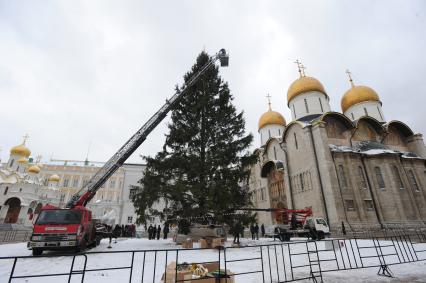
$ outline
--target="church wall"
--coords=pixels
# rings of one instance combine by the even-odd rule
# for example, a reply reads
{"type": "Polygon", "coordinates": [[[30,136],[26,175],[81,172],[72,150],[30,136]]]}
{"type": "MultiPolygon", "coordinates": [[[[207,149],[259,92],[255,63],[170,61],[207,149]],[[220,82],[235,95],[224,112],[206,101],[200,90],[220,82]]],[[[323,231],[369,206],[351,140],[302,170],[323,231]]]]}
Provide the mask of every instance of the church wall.
{"type": "Polygon", "coordinates": [[[406,152],[410,151],[409,147],[407,145],[406,139],[401,132],[396,129],[392,127],[388,128],[388,132],[383,140],[383,144],[387,145],[390,149],[397,150],[397,151],[406,152]]]}
{"type": "Polygon", "coordinates": [[[402,158],[402,161],[404,173],[404,178],[406,181],[407,187],[412,194],[414,200],[414,204],[418,209],[421,219],[424,220],[426,219],[426,172],[426,168],[425,161],[423,160],[407,158],[402,158]],[[412,178],[413,174],[415,179],[415,185],[412,178]],[[411,175],[410,171],[414,173],[411,175]],[[417,184],[417,189],[415,188],[417,184]]]}
{"type": "MultiPolygon", "coordinates": [[[[365,162],[368,169],[368,173],[372,184],[371,190],[375,195],[377,207],[380,215],[383,222],[401,221],[408,220],[414,220],[417,218],[416,213],[416,208],[418,205],[412,201],[411,192],[406,189],[401,190],[400,185],[397,184],[396,177],[392,170],[392,166],[396,166],[399,172],[403,173],[404,168],[398,165],[398,155],[376,155],[365,159],[365,162]],[[384,185],[380,183],[377,168],[379,168],[382,175],[384,185]]],[[[407,179],[401,175],[401,178],[404,188],[407,184],[407,179]]]]}
{"type": "MultiPolygon", "coordinates": [[[[257,153],[259,158],[257,163],[251,167],[251,171],[249,183],[249,189],[252,194],[252,200],[254,207],[259,208],[271,208],[270,200],[267,188],[267,179],[261,177],[261,170],[263,162],[262,151],[259,150],[257,153]]],[[[259,225],[263,223],[265,225],[272,225],[272,218],[271,213],[263,212],[257,212],[257,220],[259,225]]]]}
{"type": "Polygon", "coordinates": [[[345,220],[351,223],[358,222],[363,222],[378,223],[377,213],[374,209],[374,201],[372,195],[371,196],[372,191],[369,187],[366,172],[363,166],[360,155],[355,153],[334,153],[334,158],[336,167],[335,169],[338,176],[338,184],[341,195],[341,201],[343,208],[343,215],[345,216],[345,220]]]}
{"type": "Polygon", "coordinates": [[[426,159],[426,148],[424,143],[423,136],[420,134],[416,134],[406,139],[407,145],[409,149],[409,151],[416,153],[419,156],[426,159]]]}
{"type": "Polygon", "coordinates": [[[347,109],[345,113],[344,113],[348,118],[352,120],[356,120],[364,116],[369,116],[374,118],[381,122],[385,122],[385,118],[382,110],[381,103],[376,101],[369,101],[365,102],[362,102],[354,105],[347,109]]]}
{"type": "MultiPolygon", "coordinates": [[[[331,227],[340,227],[340,223],[347,220],[346,213],[342,198],[342,192],[339,183],[338,176],[337,176],[334,157],[330,151],[329,143],[344,145],[348,143],[346,135],[344,131],[339,131],[340,134],[330,135],[330,129],[340,129],[333,126],[327,129],[328,123],[313,127],[313,131],[314,135],[319,164],[320,173],[323,184],[324,196],[327,207],[327,210],[331,227]],[[327,136],[332,136],[331,141],[327,136]]],[[[338,157],[342,159],[340,162],[343,163],[343,160],[344,155],[338,157]]],[[[348,159],[346,162],[351,163],[348,159]]],[[[356,214],[355,218],[359,218],[356,214]]]]}
{"type": "Polygon", "coordinates": [[[261,145],[265,145],[268,140],[269,139],[273,137],[281,137],[284,132],[284,127],[280,125],[267,125],[265,126],[259,130],[259,132],[261,140],[261,145]]]}
{"type": "Polygon", "coordinates": [[[288,163],[293,194],[294,206],[297,209],[307,207],[312,207],[313,214],[318,217],[326,217],[321,195],[320,190],[317,172],[312,145],[310,138],[310,133],[308,128],[302,128],[299,124],[294,124],[291,128],[287,129],[286,137],[287,153],[288,163]]]}
{"type": "Polygon", "coordinates": [[[323,93],[315,91],[311,91],[297,96],[290,101],[289,105],[292,115],[292,120],[296,120],[302,117],[309,115],[316,114],[320,114],[328,112],[331,110],[329,104],[327,97],[323,93]],[[321,104],[320,102],[321,99],[321,104]]]}

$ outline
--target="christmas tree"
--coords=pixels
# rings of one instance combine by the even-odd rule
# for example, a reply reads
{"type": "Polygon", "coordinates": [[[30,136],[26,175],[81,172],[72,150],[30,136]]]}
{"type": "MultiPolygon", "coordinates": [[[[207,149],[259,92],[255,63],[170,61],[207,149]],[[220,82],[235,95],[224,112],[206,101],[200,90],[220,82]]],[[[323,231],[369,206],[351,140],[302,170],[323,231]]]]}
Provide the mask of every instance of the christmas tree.
{"type": "MultiPolygon", "coordinates": [[[[255,162],[256,157],[248,151],[253,138],[251,134],[245,134],[245,123],[242,112],[238,113],[232,102],[233,98],[227,84],[219,77],[218,67],[214,66],[209,69],[188,91],[183,98],[174,105],[163,150],[154,157],[144,156],[147,165],[144,177],[140,181],[140,189],[133,200],[138,216],[138,223],[145,223],[151,216],[160,216],[163,220],[178,219],[186,224],[189,220],[211,216],[218,222],[231,224],[233,220],[228,214],[238,208],[250,206],[250,196],[247,184],[249,173],[249,166],[255,162]],[[167,208],[160,211],[154,208],[159,201],[167,208]]],[[[186,83],[193,74],[202,68],[210,58],[207,53],[203,52],[197,58],[196,63],[184,77],[186,83]]],[[[176,86],[176,91],[181,92],[180,88],[176,86]]]]}

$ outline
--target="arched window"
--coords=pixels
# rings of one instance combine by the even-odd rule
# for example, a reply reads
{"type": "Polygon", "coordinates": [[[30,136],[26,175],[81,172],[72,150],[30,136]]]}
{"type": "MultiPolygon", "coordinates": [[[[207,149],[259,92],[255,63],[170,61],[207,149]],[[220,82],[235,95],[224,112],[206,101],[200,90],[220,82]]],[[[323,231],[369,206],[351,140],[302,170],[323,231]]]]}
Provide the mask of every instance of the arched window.
{"type": "Polygon", "coordinates": [[[301,174],[299,174],[300,183],[301,187],[301,190],[303,193],[304,189],[304,184],[303,175],[301,174]]]}
{"type": "Polygon", "coordinates": [[[320,96],[319,98],[319,102],[321,110],[321,112],[324,112],[322,103],[321,98],[320,96]]]}
{"type": "Polygon", "coordinates": [[[368,116],[368,112],[366,108],[364,106],[364,112],[366,116],[368,116]]]}
{"type": "Polygon", "coordinates": [[[8,187],[6,187],[4,193],[4,195],[6,195],[8,191],[8,187]]]}
{"type": "Polygon", "coordinates": [[[295,119],[296,119],[296,116],[295,107],[293,103],[293,111],[295,119]]]}
{"type": "Polygon", "coordinates": [[[378,185],[380,189],[384,189],[385,188],[385,184],[381,170],[379,167],[375,167],[375,172],[378,185]]]}
{"type": "Polygon", "coordinates": [[[396,167],[398,166],[393,165],[392,168],[393,178],[397,188],[402,189],[404,189],[404,186],[401,179],[398,168],[396,167]]]}
{"type": "Polygon", "coordinates": [[[271,137],[271,133],[270,129],[268,129],[269,137],[270,139],[271,137]]]}
{"type": "Polygon", "coordinates": [[[309,111],[308,104],[306,99],[304,99],[305,106],[307,114],[308,112],[309,114],[309,111]]]}
{"type": "Polygon", "coordinates": [[[274,157],[276,161],[277,159],[276,147],[274,146],[273,148],[274,152],[274,157]]]}
{"type": "Polygon", "coordinates": [[[12,167],[14,163],[14,159],[11,159],[10,163],[10,167],[12,167]]]}
{"type": "Polygon", "coordinates": [[[367,189],[367,185],[365,177],[364,172],[361,166],[358,166],[358,173],[359,183],[360,189],[367,189]]]}
{"type": "Polygon", "coordinates": [[[412,188],[417,192],[421,191],[420,190],[415,176],[413,171],[411,170],[408,171],[408,175],[412,188]]]}
{"type": "Polygon", "coordinates": [[[347,180],[345,174],[344,170],[343,165],[340,165],[338,166],[339,170],[339,175],[340,183],[342,187],[342,188],[346,189],[348,186],[347,180]]]}
{"type": "Polygon", "coordinates": [[[352,120],[355,120],[354,115],[355,114],[351,113],[352,120]]]}

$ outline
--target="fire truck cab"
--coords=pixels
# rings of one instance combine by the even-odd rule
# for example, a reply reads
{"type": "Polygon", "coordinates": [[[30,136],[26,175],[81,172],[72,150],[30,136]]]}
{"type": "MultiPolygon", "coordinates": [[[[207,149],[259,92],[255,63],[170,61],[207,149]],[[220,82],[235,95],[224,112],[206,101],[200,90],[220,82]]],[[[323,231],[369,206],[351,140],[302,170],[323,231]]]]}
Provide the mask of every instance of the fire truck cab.
{"type": "Polygon", "coordinates": [[[32,250],[33,255],[40,255],[45,250],[62,250],[66,249],[73,250],[77,252],[84,250],[87,246],[96,245],[100,242],[99,241],[96,236],[96,231],[94,223],[92,219],[92,212],[83,206],[77,206],[71,209],[63,209],[49,205],[45,205],[42,209],[35,222],[33,229],[33,233],[29,242],[28,243],[28,248],[32,250]]]}

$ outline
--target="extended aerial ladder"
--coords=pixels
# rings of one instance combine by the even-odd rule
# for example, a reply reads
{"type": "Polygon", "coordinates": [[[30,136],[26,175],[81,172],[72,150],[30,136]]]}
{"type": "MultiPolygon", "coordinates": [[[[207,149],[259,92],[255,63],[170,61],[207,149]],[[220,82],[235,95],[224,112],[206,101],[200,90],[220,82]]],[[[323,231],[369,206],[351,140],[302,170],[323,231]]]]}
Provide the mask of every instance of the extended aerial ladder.
{"type": "Polygon", "coordinates": [[[108,179],[108,178],[112,176],[116,170],[120,168],[133,152],[144,142],[147,137],[166,116],[169,112],[187,92],[190,87],[193,86],[202,75],[219,60],[222,67],[228,66],[229,60],[229,56],[225,50],[226,49],[222,49],[211,58],[210,58],[208,62],[184,84],[180,92],[175,93],[137,132],[103,165],[92,177],[85,186],[82,187],[77,193],[73,195],[69,202],[66,204],[66,208],[73,208],[77,206],[84,206],[94,197],[96,193],[108,179]]]}

